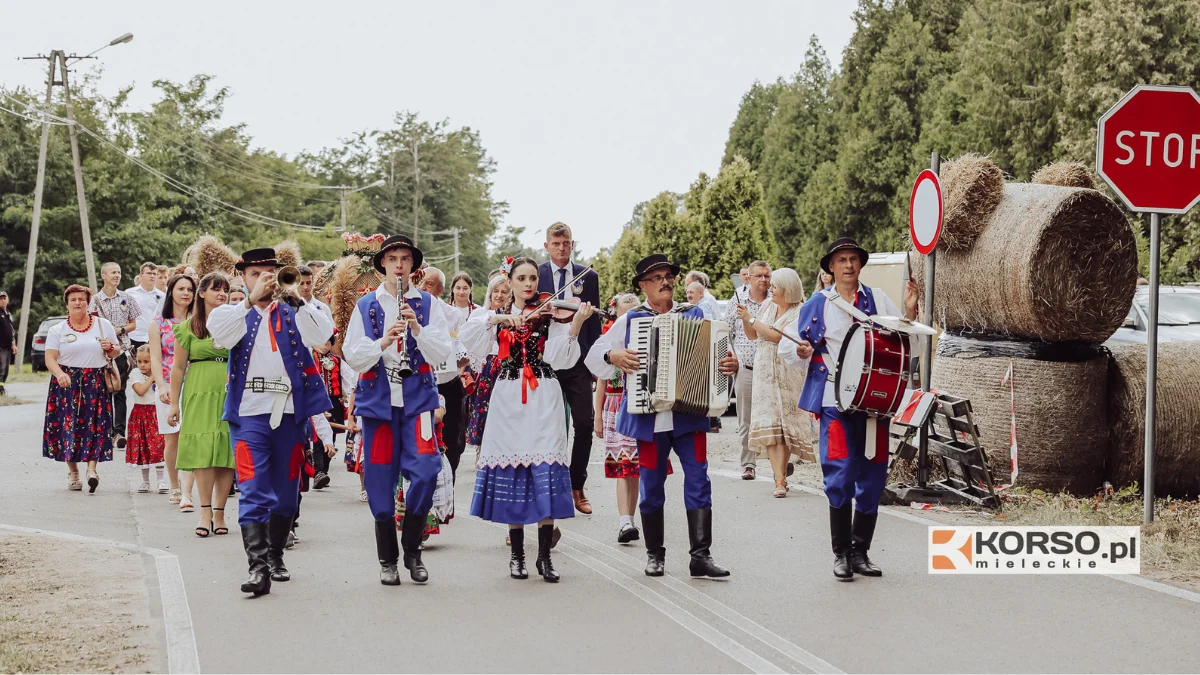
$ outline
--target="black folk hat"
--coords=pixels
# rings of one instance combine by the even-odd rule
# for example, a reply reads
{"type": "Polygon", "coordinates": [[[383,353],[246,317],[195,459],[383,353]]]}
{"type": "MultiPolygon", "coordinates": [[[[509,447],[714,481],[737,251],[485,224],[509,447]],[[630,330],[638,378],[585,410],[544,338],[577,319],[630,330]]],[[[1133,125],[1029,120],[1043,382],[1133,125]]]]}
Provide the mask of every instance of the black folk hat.
{"type": "Polygon", "coordinates": [[[373,256],[373,266],[380,274],[387,274],[382,264],[383,257],[388,251],[400,248],[406,248],[411,251],[413,258],[413,263],[412,270],[415,271],[420,268],[423,260],[423,255],[421,251],[408,236],[401,235],[393,235],[385,239],[381,246],[380,251],[373,256]]]}
{"type": "Polygon", "coordinates": [[[869,255],[868,251],[858,245],[856,241],[848,237],[844,237],[836,240],[830,245],[825,256],[821,259],[820,264],[822,270],[827,273],[831,273],[829,267],[829,263],[834,254],[839,251],[846,250],[850,250],[855,251],[859,255],[862,265],[865,266],[869,259],[869,255]]]}
{"type": "Polygon", "coordinates": [[[635,289],[642,278],[652,271],[664,268],[668,268],[674,276],[678,276],[681,270],[680,266],[669,261],[665,255],[661,254],[652,254],[644,258],[637,263],[632,283],[635,289]]]}
{"type": "Polygon", "coordinates": [[[261,248],[259,249],[254,249],[244,252],[241,257],[235,264],[235,269],[240,272],[248,267],[255,266],[273,266],[277,268],[281,265],[277,259],[275,250],[271,248],[261,248]]]}

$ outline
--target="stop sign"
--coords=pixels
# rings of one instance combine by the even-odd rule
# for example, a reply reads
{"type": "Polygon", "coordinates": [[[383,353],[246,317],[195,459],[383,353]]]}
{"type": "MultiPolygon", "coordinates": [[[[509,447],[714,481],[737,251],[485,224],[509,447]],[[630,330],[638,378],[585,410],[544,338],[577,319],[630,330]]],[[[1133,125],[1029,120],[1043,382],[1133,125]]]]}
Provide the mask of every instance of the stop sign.
{"type": "Polygon", "coordinates": [[[1200,97],[1189,87],[1139,85],[1130,91],[1098,121],[1096,170],[1131,209],[1142,212],[1185,213],[1200,200],[1200,97]]]}

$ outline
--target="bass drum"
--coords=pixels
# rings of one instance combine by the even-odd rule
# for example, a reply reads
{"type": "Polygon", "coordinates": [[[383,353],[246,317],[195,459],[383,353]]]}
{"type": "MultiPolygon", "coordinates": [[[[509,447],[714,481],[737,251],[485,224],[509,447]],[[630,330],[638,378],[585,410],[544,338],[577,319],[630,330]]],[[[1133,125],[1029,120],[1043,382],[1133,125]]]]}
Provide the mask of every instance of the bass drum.
{"type": "Polygon", "coordinates": [[[855,323],[848,331],[839,353],[834,383],[836,407],[843,412],[864,412],[876,417],[889,417],[895,414],[902,404],[909,379],[907,366],[911,354],[910,335],[864,323],[855,323]]]}

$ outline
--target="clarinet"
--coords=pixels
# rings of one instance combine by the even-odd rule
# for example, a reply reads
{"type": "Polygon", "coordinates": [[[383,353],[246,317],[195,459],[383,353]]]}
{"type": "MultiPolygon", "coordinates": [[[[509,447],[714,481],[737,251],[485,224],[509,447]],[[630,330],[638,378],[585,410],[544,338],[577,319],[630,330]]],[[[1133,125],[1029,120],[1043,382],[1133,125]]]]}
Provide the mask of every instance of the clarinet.
{"type": "Polygon", "coordinates": [[[404,321],[400,313],[402,309],[407,303],[403,296],[406,291],[405,286],[406,279],[402,278],[398,281],[397,316],[402,321],[401,330],[398,340],[399,362],[397,371],[401,378],[410,377],[414,372],[411,366],[407,343],[408,325],[407,321],[404,321]]]}

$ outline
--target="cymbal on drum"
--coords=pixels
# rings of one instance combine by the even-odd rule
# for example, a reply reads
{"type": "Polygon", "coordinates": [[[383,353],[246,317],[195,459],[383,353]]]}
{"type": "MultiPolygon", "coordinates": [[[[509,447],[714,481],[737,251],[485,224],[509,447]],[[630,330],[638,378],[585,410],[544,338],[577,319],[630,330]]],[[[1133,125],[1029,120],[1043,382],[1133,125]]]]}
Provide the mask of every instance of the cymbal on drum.
{"type": "Polygon", "coordinates": [[[937,334],[937,330],[927,325],[907,319],[906,317],[898,317],[881,315],[871,316],[871,320],[881,326],[896,331],[916,335],[925,335],[932,336],[937,334]]]}

